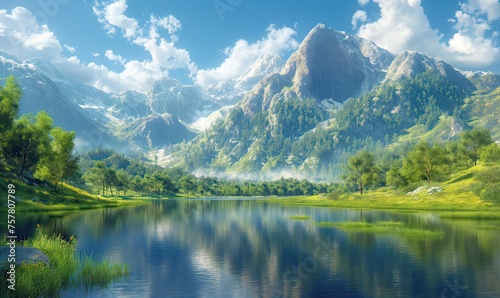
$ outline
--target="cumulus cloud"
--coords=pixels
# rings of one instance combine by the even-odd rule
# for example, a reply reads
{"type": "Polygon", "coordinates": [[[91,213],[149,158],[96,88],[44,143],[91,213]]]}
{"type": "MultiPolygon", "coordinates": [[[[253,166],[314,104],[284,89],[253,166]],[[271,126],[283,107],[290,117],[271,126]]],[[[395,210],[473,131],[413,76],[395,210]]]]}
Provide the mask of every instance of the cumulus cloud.
{"type": "Polygon", "coordinates": [[[111,61],[118,62],[118,63],[123,65],[127,61],[122,56],[114,54],[113,50],[107,50],[105,53],[105,57],[109,59],[111,61]]]}
{"type": "Polygon", "coordinates": [[[362,22],[362,23],[366,21],[367,19],[367,15],[365,11],[359,10],[355,12],[352,18],[351,23],[354,29],[355,27],[356,29],[358,22],[362,22]]]}
{"type": "Polygon", "coordinates": [[[234,46],[226,48],[224,51],[226,58],[221,65],[215,68],[199,70],[196,75],[195,82],[202,86],[207,86],[221,81],[225,81],[238,78],[242,73],[246,69],[250,66],[260,57],[266,55],[276,55],[286,51],[298,48],[299,44],[293,37],[297,32],[289,27],[278,28],[272,25],[267,29],[267,36],[259,41],[252,43],[242,39],[237,41],[234,46]]]}
{"type": "Polygon", "coordinates": [[[76,51],[77,50],[73,47],[69,46],[65,44],[64,47],[65,49],[71,53],[75,53],[76,51]]]}
{"type": "Polygon", "coordinates": [[[362,6],[366,5],[370,0],[358,0],[359,5],[362,6]]]}
{"type": "Polygon", "coordinates": [[[500,48],[495,45],[494,38],[498,37],[498,32],[492,30],[491,24],[500,18],[500,2],[496,0],[471,0],[460,3],[459,9],[450,23],[455,32],[449,40],[444,40],[443,35],[437,30],[432,28],[422,7],[420,0],[372,0],[380,7],[380,19],[369,22],[355,13],[353,17],[353,24],[362,23],[358,31],[358,35],[372,40],[380,46],[396,53],[406,50],[420,51],[429,55],[439,57],[456,66],[463,69],[494,68],[499,68],[500,48]]]}
{"type": "MultiPolygon", "coordinates": [[[[120,35],[130,42],[131,46],[139,46],[146,52],[150,54],[150,58],[145,60],[125,59],[110,49],[103,55],[110,61],[121,64],[124,68],[119,72],[113,71],[104,65],[100,65],[93,62],[84,64],[77,56],[66,57],[64,53],[72,55],[76,52],[75,48],[61,44],[57,38],[47,25],[39,25],[36,20],[36,16],[25,8],[21,7],[14,8],[10,13],[5,10],[0,10],[0,51],[13,55],[22,60],[37,57],[47,59],[64,73],[72,78],[108,92],[120,93],[129,90],[143,92],[150,88],[151,84],[162,77],[168,77],[170,69],[187,69],[192,75],[196,72],[196,68],[190,57],[189,52],[176,46],[177,37],[175,33],[181,29],[181,22],[172,15],[162,17],[151,15],[149,19],[145,24],[141,24],[136,20],[126,15],[127,5],[126,0],[115,0],[104,3],[96,1],[93,6],[93,10],[99,20],[103,25],[108,34],[120,35]]],[[[99,57],[99,53],[92,53],[93,57],[99,57]]]]}
{"type": "Polygon", "coordinates": [[[0,50],[15,56],[22,60],[34,57],[39,57],[49,59],[60,56],[63,51],[63,47],[53,33],[48,29],[47,25],[37,25],[36,21],[30,11],[22,7],[17,7],[12,10],[10,14],[5,10],[0,10],[0,50]]]}
{"type": "Polygon", "coordinates": [[[98,16],[99,22],[103,23],[109,34],[116,34],[116,28],[120,29],[124,32],[124,36],[128,38],[134,37],[137,33],[139,26],[138,22],[134,19],[128,17],[124,14],[128,7],[125,0],[118,0],[111,3],[102,3],[96,2],[93,8],[94,13],[98,16]]]}

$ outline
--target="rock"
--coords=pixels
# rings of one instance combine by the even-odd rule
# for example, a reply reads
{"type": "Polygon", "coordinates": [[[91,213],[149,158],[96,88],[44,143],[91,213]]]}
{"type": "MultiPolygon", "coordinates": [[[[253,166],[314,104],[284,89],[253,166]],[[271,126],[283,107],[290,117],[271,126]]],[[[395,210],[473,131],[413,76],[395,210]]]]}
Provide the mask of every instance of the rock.
{"type": "Polygon", "coordinates": [[[412,191],[407,193],[407,195],[415,195],[420,193],[424,191],[425,189],[425,187],[423,186],[421,187],[420,187],[412,191]]]}
{"type": "Polygon", "coordinates": [[[441,187],[432,187],[428,189],[427,192],[432,195],[433,194],[440,192],[443,190],[441,187]]]}
{"type": "MultiPolygon", "coordinates": [[[[42,262],[48,264],[50,263],[49,258],[40,250],[38,248],[22,246],[16,246],[15,251],[15,262],[18,267],[22,262],[31,263],[42,262]]],[[[11,248],[8,246],[0,246],[0,270],[8,268],[12,262],[8,262],[9,257],[11,248]]]]}

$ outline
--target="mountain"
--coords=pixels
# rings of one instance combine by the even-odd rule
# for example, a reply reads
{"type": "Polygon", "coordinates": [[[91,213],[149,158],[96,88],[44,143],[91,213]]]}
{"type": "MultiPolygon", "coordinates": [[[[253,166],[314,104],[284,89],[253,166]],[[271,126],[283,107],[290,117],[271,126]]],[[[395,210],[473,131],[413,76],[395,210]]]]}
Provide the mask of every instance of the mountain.
{"type": "MultiPolygon", "coordinates": [[[[73,89],[68,86],[64,87],[63,84],[69,84],[72,82],[66,80],[62,81],[57,79],[63,77],[55,68],[48,63],[41,63],[41,60],[35,60],[22,62],[11,56],[4,53],[0,53],[0,78],[6,78],[10,75],[15,76],[22,88],[23,94],[20,104],[20,114],[29,113],[35,114],[42,110],[47,111],[54,120],[54,125],[60,126],[67,130],[73,130],[77,133],[76,144],[82,149],[89,149],[101,146],[105,146],[122,149],[127,147],[110,134],[102,121],[97,121],[98,117],[90,111],[84,109],[75,102],[75,97],[68,96],[67,91],[73,89]],[[37,65],[41,66],[41,70],[37,69],[37,65]],[[52,80],[53,77],[56,81],[52,80]]],[[[84,90],[87,86],[75,83],[75,91],[82,85],[84,90]]]]}
{"type": "Polygon", "coordinates": [[[210,97],[199,87],[191,85],[181,85],[177,80],[170,78],[162,78],[154,83],[150,90],[146,94],[147,98],[146,101],[152,112],[160,114],[168,113],[174,115],[180,120],[187,123],[191,123],[197,120],[202,115],[206,115],[216,110],[221,108],[220,104],[215,100],[210,97]]]}
{"type": "Polygon", "coordinates": [[[141,152],[192,139],[196,134],[187,125],[221,108],[218,102],[209,97],[203,90],[194,86],[184,86],[174,79],[162,79],[156,82],[146,94],[131,91],[120,94],[111,94],[67,78],[47,60],[37,58],[21,61],[5,53],[0,53],[0,78],[6,78],[10,75],[14,75],[23,89],[23,94],[20,105],[20,113],[35,113],[45,109],[54,120],[54,124],[76,132],[76,146],[78,150],[87,150],[99,147],[110,147],[123,152],[131,152],[130,147],[141,152]],[[147,138],[148,133],[155,136],[152,140],[147,138]],[[159,133],[163,129],[167,134],[159,133]]]}
{"type": "Polygon", "coordinates": [[[463,73],[441,60],[414,52],[404,52],[395,56],[367,40],[328,28],[320,24],[309,33],[296,52],[292,54],[278,73],[273,73],[265,77],[232,108],[209,128],[163,160],[168,164],[181,166],[193,171],[226,174],[230,173],[264,177],[271,173],[282,173],[321,180],[339,179],[343,165],[352,153],[362,149],[389,153],[388,149],[407,144],[425,136],[436,136],[436,140],[443,140],[455,137],[461,131],[474,124],[473,117],[487,120],[490,126],[493,118],[482,115],[485,103],[470,99],[477,87],[463,73]],[[471,107],[470,102],[478,103],[471,107]]]}
{"type": "Polygon", "coordinates": [[[282,55],[262,55],[251,65],[243,71],[237,79],[224,80],[206,87],[205,90],[211,97],[223,103],[233,104],[242,99],[244,95],[254,87],[260,80],[269,75],[276,73],[280,71],[285,62],[281,56],[282,55]]]}
{"type": "Polygon", "coordinates": [[[475,87],[480,90],[490,91],[500,87],[500,75],[489,72],[486,72],[476,71],[474,72],[462,72],[463,75],[474,84],[475,87]]]}
{"type": "Polygon", "coordinates": [[[459,71],[440,59],[428,57],[421,53],[416,52],[404,51],[395,58],[389,67],[384,82],[392,81],[394,82],[398,82],[404,79],[413,79],[417,75],[428,71],[437,72],[444,78],[451,83],[465,90],[472,91],[476,89],[473,83],[468,79],[459,71]]]}
{"type": "Polygon", "coordinates": [[[266,110],[272,105],[274,99],[295,97],[306,98],[314,98],[319,102],[326,101],[343,103],[349,98],[366,92],[381,81],[385,75],[385,71],[394,57],[391,53],[378,47],[370,41],[328,28],[322,24],[318,24],[307,36],[297,51],[293,53],[279,73],[268,76],[261,81],[253,90],[244,97],[241,104],[245,113],[255,113],[260,109],[266,110]]]}
{"type": "Polygon", "coordinates": [[[118,126],[117,131],[126,132],[119,138],[126,140],[131,147],[137,150],[156,148],[160,148],[181,142],[187,139],[193,139],[197,134],[185,127],[177,118],[170,114],[165,113],[160,115],[152,115],[145,117],[136,119],[128,122],[124,122],[118,126]]]}

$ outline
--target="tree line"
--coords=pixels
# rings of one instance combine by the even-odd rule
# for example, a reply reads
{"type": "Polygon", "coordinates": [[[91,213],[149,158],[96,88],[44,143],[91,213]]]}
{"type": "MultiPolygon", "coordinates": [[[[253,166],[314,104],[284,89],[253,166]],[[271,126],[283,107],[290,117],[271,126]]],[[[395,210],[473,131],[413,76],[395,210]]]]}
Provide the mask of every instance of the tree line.
{"type": "Polygon", "coordinates": [[[449,141],[442,144],[435,144],[425,141],[421,141],[407,150],[404,154],[400,155],[393,153],[377,163],[374,154],[363,150],[350,157],[345,168],[343,178],[346,184],[356,189],[362,194],[365,188],[376,188],[384,186],[389,186],[395,189],[404,189],[425,181],[429,187],[434,182],[442,181],[452,173],[458,170],[463,170],[475,165],[481,160],[487,165],[486,169],[478,173],[477,178],[483,184],[475,188],[482,198],[500,200],[500,186],[499,182],[500,172],[500,147],[493,141],[489,130],[482,128],[472,128],[474,129],[462,132],[457,140],[449,141]]]}
{"type": "Polygon", "coordinates": [[[126,156],[109,149],[98,148],[79,156],[82,178],[79,183],[82,188],[86,187],[88,191],[104,195],[131,194],[165,196],[180,195],[229,196],[266,196],[275,195],[279,196],[312,195],[326,192],[331,190],[332,185],[324,183],[313,183],[305,179],[283,178],[272,181],[234,181],[213,177],[197,177],[179,168],[166,168],[156,165],[149,164],[143,160],[126,156]]]}

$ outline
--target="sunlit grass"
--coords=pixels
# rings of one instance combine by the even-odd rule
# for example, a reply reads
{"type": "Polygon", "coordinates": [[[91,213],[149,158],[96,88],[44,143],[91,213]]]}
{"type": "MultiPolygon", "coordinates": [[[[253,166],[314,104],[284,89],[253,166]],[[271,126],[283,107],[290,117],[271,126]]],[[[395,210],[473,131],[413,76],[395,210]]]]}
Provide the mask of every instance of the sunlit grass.
{"type": "MultiPolygon", "coordinates": [[[[19,244],[20,245],[38,248],[46,254],[51,264],[46,264],[41,262],[18,265],[16,268],[16,287],[15,292],[10,292],[8,296],[6,290],[0,297],[58,297],[61,290],[82,285],[87,289],[94,287],[105,287],[112,281],[123,278],[129,274],[129,269],[127,265],[118,264],[105,259],[101,260],[97,260],[88,256],[80,255],[75,251],[76,247],[76,241],[73,237],[68,241],[56,236],[49,236],[43,232],[38,228],[34,237],[19,244]]],[[[0,280],[0,288],[7,289],[7,282],[5,277],[0,280]]],[[[4,239],[1,244],[6,245],[4,239]]]]}
{"type": "Polygon", "coordinates": [[[290,216],[287,218],[294,220],[309,220],[310,218],[310,216],[302,215],[298,215],[294,216],[290,216]]]}
{"type": "Polygon", "coordinates": [[[376,190],[368,190],[362,195],[355,193],[340,194],[332,201],[327,194],[312,196],[291,197],[285,198],[268,198],[266,202],[278,203],[286,205],[323,207],[371,209],[398,210],[415,210],[450,211],[479,211],[500,212],[500,204],[481,200],[473,191],[473,186],[477,181],[474,174],[485,169],[486,166],[482,164],[477,165],[450,175],[449,180],[439,183],[443,191],[433,194],[428,194],[426,191],[416,195],[408,195],[394,190],[387,187],[380,188],[376,190]]]}
{"type": "Polygon", "coordinates": [[[470,219],[491,220],[500,220],[500,211],[494,212],[496,211],[490,212],[492,211],[462,211],[460,212],[443,212],[439,213],[440,218],[449,219],[470,219]]]}
{"type": "Polygon", "coordinates": [[[387,221],[380,221],[372,223],[366,222],[361,222],[347,221],[345,222],[319,222],[317,226],[324,227],[335,227],[346,231],[374,233],[379,234],[388,234],[400,236],[414,239],[417,238],[440,238],[444,236],[444,231],[436,231],[419,228],[411,228],[406,226],[403,222],[387,221]]]}

